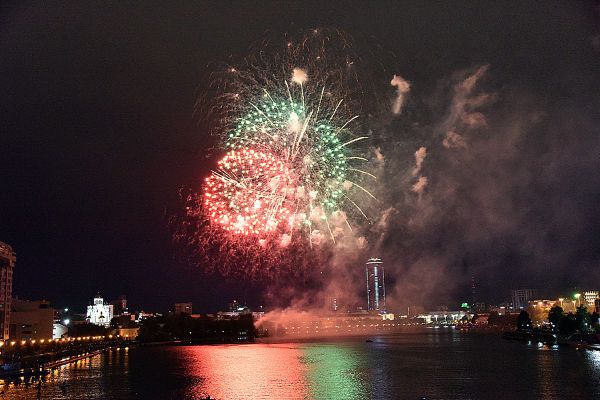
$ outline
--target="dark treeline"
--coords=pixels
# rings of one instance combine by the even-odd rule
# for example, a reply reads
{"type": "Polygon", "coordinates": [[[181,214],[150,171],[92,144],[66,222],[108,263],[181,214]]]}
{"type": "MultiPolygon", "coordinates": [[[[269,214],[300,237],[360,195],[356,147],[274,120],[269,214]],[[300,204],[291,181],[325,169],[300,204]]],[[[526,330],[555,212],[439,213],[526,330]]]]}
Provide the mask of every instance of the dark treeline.
{"type": "MultiPolygon", "coordinates": [[[[581,306],[577,307],[576,312],[565,313],[562,307],[558,306],[553,306],[548,313],[548,320],[550,324],[550,331],[564,335],[569,335],[577,332],[584,333],[600,333],[599,314],[596,312],[590,314],[585,306],[581,306]]],[[[520,331],[526,331],[532,329],[532,322],[530,316],[526,311],[522,311],[519,315],[517,322],[517,329],[520,331]]]]}

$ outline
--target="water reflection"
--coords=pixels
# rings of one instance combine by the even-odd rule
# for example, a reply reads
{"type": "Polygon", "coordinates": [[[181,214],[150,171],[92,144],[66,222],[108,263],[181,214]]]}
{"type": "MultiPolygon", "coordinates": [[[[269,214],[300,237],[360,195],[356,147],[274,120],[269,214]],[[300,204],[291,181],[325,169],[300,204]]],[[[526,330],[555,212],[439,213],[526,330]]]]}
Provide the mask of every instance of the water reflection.
{"type": "Polygon", "coordinates": [[[568,347],[559,349],[506,341],[493,336],[421,333],[374,337],[372,344],[357,338],[315,343],[266,344],[220,346],[170,346],[142,347],[111,352],[64,366],[38,381],[32,378],[0,382],[0,400],[45,399],[93,399],[112,400],[157,399],[198,400],[209,396],[219,399],[386,399],[390,398],[417,399],[423,396],[432,399],[476,399],[480,400],[513,399],[600,399],[600,352],[578,350],[568,347]],[[64,392],[61,386],[63,382],[69,382],[64,392]]]}
{"type": "Polygon", "coordinates": [[[249,345],[233,346],[210,346],[180,347],[177,351],[184,352],[190,357],[189,372],[192,376],[198,378],[195,385],[191,386],[185,395],[185,399],[199,399],[208,395],[218,399],[303,399],[307,397],[307,387],[305,379],[305,365],[300,362],[300,351],[296,346],[276,345],[249,345]]]}
{"type": "Polygon", "coordinates": [[[41,377],[31,377],[0,380],[0,400],[50,399],[66,399],[70,400],[93,399],[107,399],[113,396],[124,399],[129,390],[123,370],[127,365],[127,357],[126,352],[120,355],[114,350],[104,354],[81,360],[60,367],[41,377]],[[110,368],[105,367],[110,364],[110,368]]]}
{"type": "Polygon", "coordinates": [[[587,358],[590,362],[590,364],[593,368],[593,372],[595,375],[600,377],[600,351],[588,351],[586,354],[587,358]]]}
{"type": "Polygon", "coordinates": [[[556,383],[559,382],[559,378],[557,369],[555,365],[555,361],[552,352],[546,351],[550,348],[545,346],[539,348],[538,361],[536,364],[537,368],[537,380],[538,388],[537,392],[540,399],[547,400],[553,399],[556,391],[556,383]]]}
{"type": "Polygon", "coordinates": [[[306,347],[303,351],[302,361],[307,364],[307,375],[311,397],[317,399],[330,399],[334,400],[359,399],[370,398],[369,381],[363,364],[364,360],[355,348],[348,347],[342,344],[313,344],[306,347]]]}

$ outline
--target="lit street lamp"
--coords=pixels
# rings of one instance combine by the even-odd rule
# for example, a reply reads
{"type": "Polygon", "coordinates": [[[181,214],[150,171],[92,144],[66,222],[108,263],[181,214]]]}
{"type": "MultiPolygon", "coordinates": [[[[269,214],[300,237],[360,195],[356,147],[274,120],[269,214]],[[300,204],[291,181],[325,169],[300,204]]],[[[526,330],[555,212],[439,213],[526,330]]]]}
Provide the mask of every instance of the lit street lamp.
{"type": "Polygon", "coordinates": [[[574,296],[575,299],[579,301],[579,306],[581,306],[581,302],[580,297],[581,299],[581,294],[579,293],[575,293],[574,296]]]}

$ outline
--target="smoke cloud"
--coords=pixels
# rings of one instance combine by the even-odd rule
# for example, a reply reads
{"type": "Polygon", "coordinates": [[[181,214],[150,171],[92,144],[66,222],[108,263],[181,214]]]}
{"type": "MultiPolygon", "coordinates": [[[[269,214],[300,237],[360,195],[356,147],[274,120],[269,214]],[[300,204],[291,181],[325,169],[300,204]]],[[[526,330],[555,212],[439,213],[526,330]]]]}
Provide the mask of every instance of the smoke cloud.
{"type": "Polygon", "coordinates": [[[455,132],[451,130],[446,133],[446,136],[443,141],[443,146],[447,148],[465,148],[467,147],[465,139],[462,136],[455,132]]]}
{"type": "Polygon", "coordinates": [[[396,277],[395,285],[388,288],[390,303],[402,309],[410,305],[424,305],[435,309],[439,304],[455,308],[459,300],[471,303],[470,282],[472,276],[476,277],[476,301],[496,304],[507,299],[511,289],[526,287],[539,288],[541,296],[559,295],[562,286],[589,288],[588,277],[599,279],[600,255],[589,250],[590,240],[600,246],[598,239],[591,239],[599,230],[586,222],[590,215],[597,215],[591,199],[599,194],[600,177],[584,173],[598,167],[596,154],[600,154],[600,139],[595,135],[591,116],[559,102],[551,105],[522,88],[499,80],[488,64],[452,73],[427,95],[420,110],[410,110],[411,114],[431,116],[420,121],[392,122],[380,138],[381,143],[397,143],[386,147],[386,173],[381,177],[379,197],[393,205],[394,210],[379,248],[386,263],[386,273],[396,277]],[[404,141],[401,145],[396,139],[400,130],[404,141]],[[415,154],[409,148],[419,147],[415,154]]]}
{"type": "Polygon", "coordinates": [[[398,87],[397,112],[404,110],[403,117],[385,121],[374,132],[370,172],[377,176],[377,181],[369,186],[378,200],[364,209],[371,223],[350,233],[338,234],[329,264],[323,269],[323,286],[309,294],[300,291],[288,312],[306,309],[327,312],[329,298],[333,297],[349,311],[364,305],[364,263],[368,257],[382,257],[385,266],[388,310],[405,313],[410,309],[446,307],[457,308],[460,302],[472,302],[471,279],[476,279],[475,301],[497,304],[508,299],[511,288],[536,287],[542,296],[558,294],[561,287],[589,288],[590,282],[600,282],[600,254],[592,249],[600,248],[600,227],[589,224],[590,218],[600,220],[596,200],[600,194],[600,175],[585,173],[597,169],[600,143],[596,128],[600,122],[576,107],[559,102],[549,104],[525,88],[503,80],[486,64],[439,77],[439,84],[406,105],[403,99],[411,86],[398,76],[393,79],[398,87]]]}

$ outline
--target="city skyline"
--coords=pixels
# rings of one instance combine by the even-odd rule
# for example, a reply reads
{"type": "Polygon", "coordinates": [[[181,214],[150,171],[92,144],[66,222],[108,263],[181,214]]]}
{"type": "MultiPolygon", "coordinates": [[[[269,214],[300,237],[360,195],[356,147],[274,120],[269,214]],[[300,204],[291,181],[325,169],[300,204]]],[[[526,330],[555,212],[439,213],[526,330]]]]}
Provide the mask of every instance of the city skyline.
{"type": "MultiPolygon", "coordinates": [[[[327,298],[328,305],[321,312],[337,312],[339,308],[344,313],[362,312],[363,309],[368,312],[384,314],[388,312],[401,315],[406,307],[408,317],[412,306],[433,313],[461,307],[476,313],[504,309],[514,312],[525,309],[538,302],[549,303],[548,309],[556,304],[567,310],[575,311],[577,306],[584,304],[591,310],[597,310],[600,303],[600,291],[588,286],[582,290],[576,288],[556,294],[541,290],[544,295],[540,296],[537,289],[512,289],[503,301],[492,303],[478,300],[475,296],[473,276],[471,283],[473,301],[470,305],[460,299],[448,304],[427,307],[422,304],[417,305],[408,300],[408,306],[391,309],[386,308],[385,283],[385,271],[381,258],[371,257],[365,263],[366,286],[363,290],[366,303],[339,304],[338,299],[331,297],[327,298]]],[[[63,309],[73,315],[85,316],[84,321],[109,328],[111,320],[122,313],[129,314],[127,295],[120,294],[111,301],[105,301],[99,290],[90,302],[83,306],[81,301],[70,304],[52,303],[45,297],[33,301],[53,306],[58,310],[63,309]]],[[[16,257],[10,245],[0,242],[3,282],[7,281],[6,276],[13,276],[16,257]]],[[[266,306],[233,300],[227,303],[227,308],[222,304],[212,309],[206,309],[203,304],[195,309],[201,308],[200,313],[208,314],[225,310],[229,307],[231,312],[232,304],[241,305],[241,309],[255,309],[271,311],[279,308],[277,304],[266,306]]],[[[2,292],[6,298],[1,308],[9,310],[3,314],[5,328],[7,333],[10,320],[10,310],[14,301],[25,304],[32,299],[21,299],[12,292],[10,287],[3,286],[2,292]]],[[[185,314],[192,315],[192,302],[182,302],[180,298],[167,307],[152,310],[161,313],[185,314]]],[[[137,304],[135,309],[131,309],[131,314],[144,313],[144,305],[137,304]]],[[[259,304],[266,304],[261,298],[259,304]]],[[[6,332],[5,339],[9,336],[6,332]]]]}

